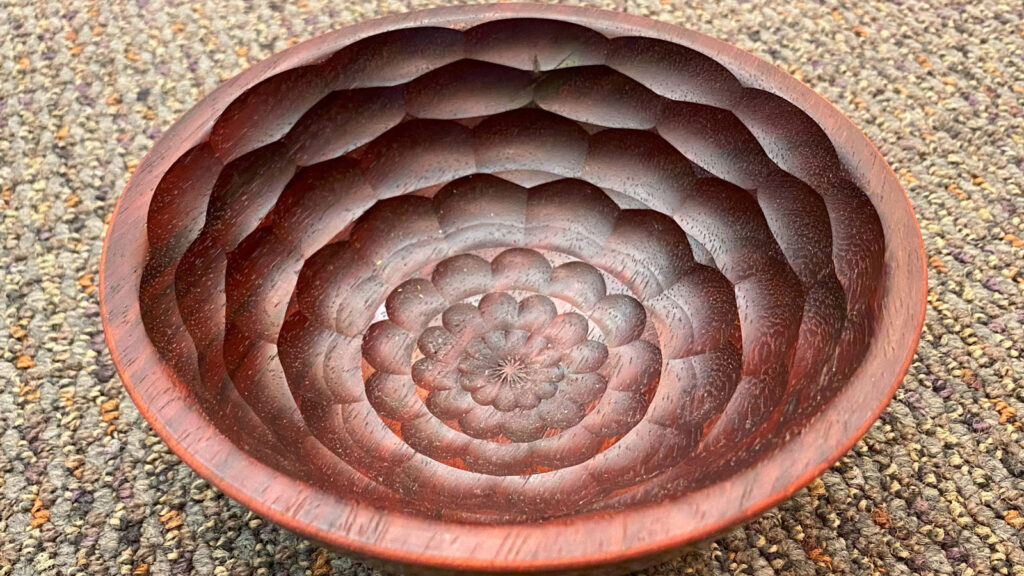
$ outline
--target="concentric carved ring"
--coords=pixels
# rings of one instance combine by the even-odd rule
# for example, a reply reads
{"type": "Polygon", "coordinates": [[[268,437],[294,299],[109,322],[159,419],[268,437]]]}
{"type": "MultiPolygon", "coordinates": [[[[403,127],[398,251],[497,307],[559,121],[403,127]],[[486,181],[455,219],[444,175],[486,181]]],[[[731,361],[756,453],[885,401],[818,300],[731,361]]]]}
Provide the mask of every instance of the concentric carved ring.
{"type": "Polygon", "coordinates": [[[842,396],[869,353],[885,311],[887,227],[850,166],[817,121],[789,100],[743,80],[704,51],[645,35],[557,20],[501,17],[395,28],[277,64],[246,90],[222,92],[206,138],[175,154],[156,182],[145,215],[146,238],[136,295],[144,333],[190,403],[245,456],[331,496],[410,516],[487,525],[545,521],[593,512],[619,511],[676,499],[728,480],[773,454],[842,396]]]}

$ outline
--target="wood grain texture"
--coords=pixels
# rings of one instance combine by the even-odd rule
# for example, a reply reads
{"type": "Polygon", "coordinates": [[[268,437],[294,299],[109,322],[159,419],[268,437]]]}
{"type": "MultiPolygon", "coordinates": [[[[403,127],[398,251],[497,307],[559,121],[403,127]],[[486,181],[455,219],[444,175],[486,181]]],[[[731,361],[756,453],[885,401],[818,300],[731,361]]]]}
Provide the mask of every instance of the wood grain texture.
{"type": "Polygon", "coordinates": [[[572,7],[505,5],[440,9],[368,22],[313,39],[256,65],[212,93],[173,126],[143,161],[118,204],[106,241],[101,276],[103,315],[110,350],[133,400],[174,451],[218,488],[272,520],[331,546],[408,571],[615,573],[643,566],[765,510],[805,484],[849,449],[883,409],[910,362],[923,322],[925,281],[922,242],[904,192],[878,152],[846,118],[793,78],[734,47],[680,28],[621,14],[572,7]]]}

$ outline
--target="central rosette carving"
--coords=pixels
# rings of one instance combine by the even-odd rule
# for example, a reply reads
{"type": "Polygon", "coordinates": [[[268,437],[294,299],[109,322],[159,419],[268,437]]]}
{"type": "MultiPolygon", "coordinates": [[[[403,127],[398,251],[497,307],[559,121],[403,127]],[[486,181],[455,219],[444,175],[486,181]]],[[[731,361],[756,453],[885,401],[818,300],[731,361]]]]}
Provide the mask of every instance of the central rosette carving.
{"type": "Polygon", "coordinates": [[[460,384],[463,389],[469,391],[478,403],[492,406],[501,411],[536,408],[541,401],[552,397],[558,389],[558,383],[564,379],[565,373],[557,354],[543,354],[551,345],[542,337],[533,337],[528,333],[521,330],[500,330],[490,332],[483,337],[473,341],[471,355],[459,362],[458,369],[461,375],[460,384]]]}
{"type": "Polygon", "coordinates": [[[608,294],[605,278],[594,266],[576,261],[553,267],[542,254],[532,250],[509,249],[490,260],[467,254],[444,259],[435,266],[429,278],[413,278],[399,285],[385,298],[387,318],[373,323],[361,341],[366,373],[365,396],[391,429],[418,452],[457,467],[492,474],[520,474],[567,467],[583,462],[613,445],[642,419],[657,385],[662,359],[654,329],[641,302],[626,294],[608,294]]]}
{"type": "Polygon", "coordinates": [[[601,372],[609,356],[605,343],[589,338],[590,324],[586,317],[575,311],[559,313],[557,304],[545,295],[531,295],[518,302],[508,293],[487,293],[476,306],[461,302],[444,311],[444,325],[428,328],[419,340],[419,351],[425,356],[414,364],[413,379],[420,388],[430,389],[426,401],[432,413],[445,420],[457,419],[459,428],[469,435],[481,439],[500,437],[516,442],[529,442],[542,437],[551,430],[561,430],[578,424],[586,414],[588,405],[599,398],[607,386],[607,378],[601,372]]]}

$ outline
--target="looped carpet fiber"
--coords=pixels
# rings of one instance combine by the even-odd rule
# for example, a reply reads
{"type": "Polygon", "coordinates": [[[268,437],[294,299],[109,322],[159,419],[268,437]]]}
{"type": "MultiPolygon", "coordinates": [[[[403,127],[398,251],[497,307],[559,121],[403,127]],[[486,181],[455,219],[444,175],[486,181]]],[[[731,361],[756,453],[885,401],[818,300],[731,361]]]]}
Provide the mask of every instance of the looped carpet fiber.
{"type": "MultiPolygon", "coordinates": [[[[218,493],[173,456],[142,420],[123,390],[104,346],[95,285],[104,226],[127,179],[155,138],[200,97],[253,62],[319,33],[374,16],[431,5],[415,1],[176,2],[165,0],[66,3],[0,0],[0,202],[3,208],[0,278],[5,337],[0,379],[0,575],[69,574],[353,575],[373,572],[269,524],[218,493]]],[[[1020,429],[1024,411],[1024,365],[1019,357],[1024,336],[1024,225],[1024,7],[1011,0],[785,1],[660,2],[595,3],[676,23],[720,37],[781,66],[835,103],[877,144],[906,187],[921,223],[930,265],[929,308],[918,356],[889,410],[852,452],[793,499],[709,545],[647,572],[651,574],[1024,574],[1024,456],[1020,429]]]]}

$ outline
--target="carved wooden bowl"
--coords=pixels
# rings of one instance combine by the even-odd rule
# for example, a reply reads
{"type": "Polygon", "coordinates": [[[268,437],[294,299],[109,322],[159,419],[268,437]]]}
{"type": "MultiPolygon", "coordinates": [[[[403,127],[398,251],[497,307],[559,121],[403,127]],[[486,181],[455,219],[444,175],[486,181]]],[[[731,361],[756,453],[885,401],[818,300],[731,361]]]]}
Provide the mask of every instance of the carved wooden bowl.
{"type": "Polygon", "coordinates": [[[620,572],[645,565],[761,512],[801,487],[841,456],[879,415],[911,361],[923,319],[925,280],[921,239],[904,192],[878,152],[847,119],[799,82],[745,52],[697,33],[633,16],[580,8],[523,5],[462,7],[401,15],[349,27],[296,46],[247,70],[204,99],[163,136],[137,170],[111,220],[102,272],[103,314],[112,355],[138,408],[176,453],[217,487],[269,519],[327,545],[407,571],[620,572]]]}

